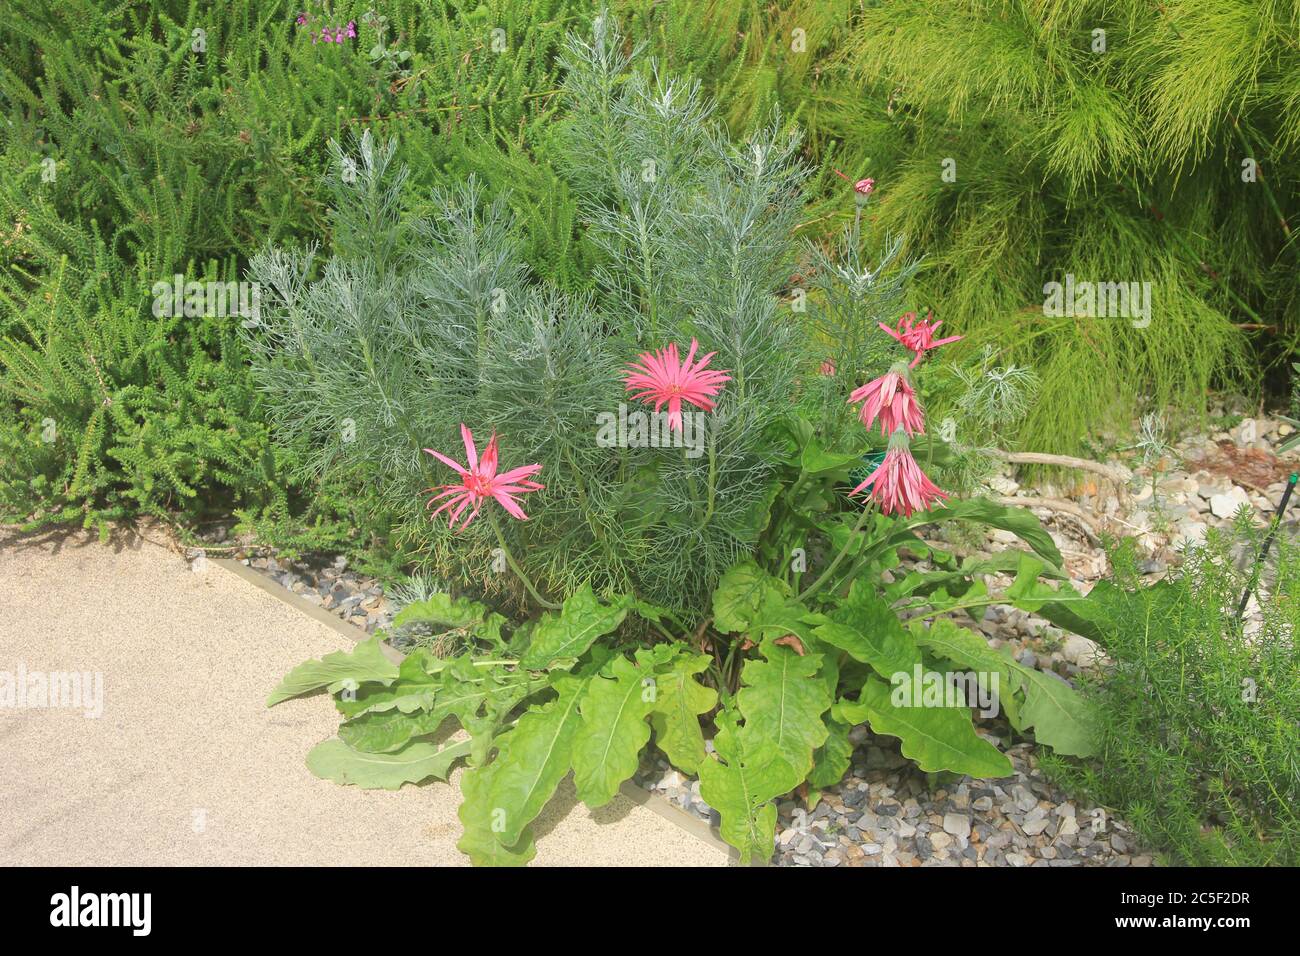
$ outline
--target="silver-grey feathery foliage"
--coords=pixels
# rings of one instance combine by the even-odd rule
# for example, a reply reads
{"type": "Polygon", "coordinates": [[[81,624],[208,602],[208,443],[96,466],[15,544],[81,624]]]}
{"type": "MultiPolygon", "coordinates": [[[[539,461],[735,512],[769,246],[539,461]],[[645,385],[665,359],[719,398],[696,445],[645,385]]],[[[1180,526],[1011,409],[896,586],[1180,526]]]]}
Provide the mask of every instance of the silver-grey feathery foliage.
{"type": "MultiPolygon", "coordinates": [[[[776,426],[795,403],[799,373],[812,353],[813,325],[780,299],[796,266],[795,233],[806,171],[798,159],[799,140],[776,122],[749,141],[734,144],[711,119],[712,108],[695,85],[673,81],[625,47],[611,18],[601,15],[591,41],[571,38],[566,51],[568,110],[565,176],[581,199],[586,229],[603,255],[594,296],[575,299],[529,276],[504,202],[486,203],[474,182],[435,194],[428,220],[403,213],[401,169],[393,146],[362,137],[351,156],[336,146],[334,255],[322,263],[313,252],[264,251],[249,269],[263,291],[261,324],[249,332],[255,372],[282,441],[308,449],[313,473],[345,476],[389,513],[397,540],[423,554],[423,569],[483,590],[521,593],[485,516],[455,535],[427,516],[420,490],[448,482],[454,474],[420,449],[428,446],[463,461],[459,429],[464,422],[483,446],[495,429],[500,435],[501,469],[539,462],[545,490],[524,497],[528,521],[513,521],[491,502],[511,553],[541,590],[558,600],[584,582],[689,612],[702,612],[719,574],[753,547],[771,502],[782,444],[776,426]],[[610,447],[598,440],[600,416],[651,410],[630,401],[621,378],[639,353],[675,343],[684,355],[692,337],[730,374],[694,456],[681,447],[610,447]]],[[[827,320],[869,323],[860,308],[827,302],[827,320]]]]}

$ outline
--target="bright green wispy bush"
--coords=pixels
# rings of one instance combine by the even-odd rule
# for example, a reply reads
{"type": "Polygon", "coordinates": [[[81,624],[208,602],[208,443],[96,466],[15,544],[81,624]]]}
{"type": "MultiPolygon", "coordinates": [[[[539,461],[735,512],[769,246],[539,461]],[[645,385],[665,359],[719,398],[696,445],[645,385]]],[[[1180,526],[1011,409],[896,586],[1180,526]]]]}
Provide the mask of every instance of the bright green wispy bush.
{"type": "Polygon", "coordinates": [[[1296,865],[1300,850],[1300,654],[1296,641],[1300,619],[1300,575],[1295,542],[1284,531],[1275,542],[1270,559],[1255,588],[1263,623],[1243,629],[1235,611],[1260,549],[1261,533],[1246,522],[1228,534],[1212,528],[1204,548],[1194,550],[1168,581],[1141,585],[1131,548],[1121,547],[1113,556],[1116,581],[1099,584],[1090,596],[1103,648],[1112,663],[1086,687],[1099,715],[1099,763],[1091,766],[1052,761],[1052,767],[1064,780],[1124,815],[1148,844],[1167,852],[1174,862],[1191,865],[1296,865]]]}
{"type": "MultiPolygon", "coordinates": [[[[693,70],[719,98],[735,130],[746,129],[755,114],[777,103],[804,123],[816,158],[849,174],[877,178],[876,236],[906,236],[908,251],[924,251],[928,265],[918,278],[919,295],[976,350],[992,343],[1001,362],[1032,366],[1043,386],[1018,435],[1023,444],[1042,450],[1074,451],[1091,430],[1125,429],[1141,409],[1171,405],[1195,414],[1211,388],[1255,389],[1261,368],[1274,366],[1300,342],[1296,249],[1290,230],[1296,214],[1300,85],[1294,34],[1300,11],[1295,3],[1187,0],[1158,5],[1060,0],[1042,3],[977,0],[891,0],[869,5],[813,1],[764,7],[731,0],[684,6],[627,2],[640,28],[655,38],[673,68],[693,70]],[[1045,284],[1069,275],[1083,282],[1151,282],[1151,324],[1135,327],[1129,318],[1044,315],[1045,284]]],[[[804,220],[810,232],[834,227],[834,206],[819,202],[804,220]]],[[[823,193],[849,188],[827,171],[819,181],[823,193]]]]}

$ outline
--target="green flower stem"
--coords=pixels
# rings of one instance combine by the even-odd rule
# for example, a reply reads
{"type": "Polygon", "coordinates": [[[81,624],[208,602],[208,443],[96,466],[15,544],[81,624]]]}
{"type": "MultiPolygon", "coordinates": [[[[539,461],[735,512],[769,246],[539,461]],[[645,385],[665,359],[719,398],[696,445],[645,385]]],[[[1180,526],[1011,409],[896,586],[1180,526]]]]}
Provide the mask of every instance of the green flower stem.
{"type": "Polygon", "coordinates": [[[651,626],[660,632],[670,643],[676,643],[679,639],[676,637],[659,622],[657,621],[651,621],[651,626]]]}
{"type": "Polygon", "coordinates": [[[707,504],[703,518],[699,526],[699,530],[705,529],[709,523],[715,511],[716,483],[717,474],[715,444],[710,435],[708,441],[709,467],[707,489],[707,504]]]}
{"type": "Polygon", "coordinates": [[[562,606],[549,601],[542,597],[522,569],[515,560],[506,544],[504,537],[494,512],[489,509],[488,514],[489,521],[495,533],[501,549],[511,569],[519,579],[535,602],[545,608],[552,610],[559,610],[562,606]]]}
{"type": "Polygon", "coordinates": [[[819,590],[835,571],[843,560],[846,555],[851,544],[856,540],[856,536],[862,529],[868,517],[873,512],[873,503],[869,501],[864,506],[855,527],[843,546],[825,571],[806,589],[798,595],[798,600],[804,601],[819,590]]]}

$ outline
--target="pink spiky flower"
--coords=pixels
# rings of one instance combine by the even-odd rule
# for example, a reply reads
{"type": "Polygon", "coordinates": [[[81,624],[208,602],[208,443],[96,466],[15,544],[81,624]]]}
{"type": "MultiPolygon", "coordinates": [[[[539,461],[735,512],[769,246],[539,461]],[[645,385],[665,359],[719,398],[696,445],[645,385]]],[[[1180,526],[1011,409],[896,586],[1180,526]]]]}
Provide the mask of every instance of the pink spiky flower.
{"type": "Polygon", "coordinates": [[[882,435],[891,435],[900,427],[910,436],[924,433],[923,414],[914,390],[907,375],[907,367],[900,361],[885,374],[861,386],[852,392],[848,400],[850,404],[864,402],[860,414],[861,421],[869,430],[877,417],[880,422],[882,435]]]}
{"type": "Polygon", "coordinates": [[[529,479],[541,470],[541,464],[526,465],[498,475],[498,437],[494,432],[480,459],[470,430],[462,423],[461,430],[468,463],[466,467],[430,448],[422,449],[456,471],[460,477],[459,483],[436,486],[423,492],[441,491],[427,502],[426,509],[442,498],[448,499],[433,512],[433,517],[450,507],[449,527],[455,528],[456,523],[468,508],[472,508],[461,523],[460,532],[477,516],[486,499],[492,498],[517,520],[528,520],[514,495],[543,489],[545,486],[529,479]]]}
{"type": "Polygon", "coordinates": [[[916,312],[908,312],[901,316],[895,328],[891,329],[883,323],[878,323],[880,328],[914,353],[914,357],[909,367],[915,367],[924,356],[925,352],[946,344],[960,340],[963,336],[952,336],[938,340],[933,338],[943,321],[931,324],[932,312],[928,311],[926,318],[917,322],[916,312]]]}
{"type": "Polygon", "coordinates": [[[683,431],[682,402],[686,401],[706,411],[712,411],[716,404],[711,400],[732,377],[725,371],[705,368],[716,353],[712,352],[695,361],[698,342],[693,337],[687,355],[682,362],[676,343],[670,343],[665,349],[639,354],[640,365],[629,364],[624,386],[633,398],[646,404],[653,402],[655,413],[666,403],[668,407],[668,424],[670,430],[683,431]]]}
{"type": "Polygon", "coordinates": [[[891,437],[885,459],[865,481],[850,492],[850,497],[870,488],[870,497],[879,504],[883,513],[888,515],[901,513],[909,518],[913,512],[927,510],[939,499],[947,500],[949,496],[938,488],[921,470],[912,456],[905,432],[899,428],[891,437]]]}

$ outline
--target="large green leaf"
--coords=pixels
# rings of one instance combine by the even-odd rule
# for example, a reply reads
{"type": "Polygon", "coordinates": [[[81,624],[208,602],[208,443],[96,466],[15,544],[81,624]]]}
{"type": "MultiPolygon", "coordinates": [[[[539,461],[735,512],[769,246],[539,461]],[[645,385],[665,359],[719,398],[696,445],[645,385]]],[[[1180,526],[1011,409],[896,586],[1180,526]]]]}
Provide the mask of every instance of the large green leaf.
{"type": "MultiPolygon", "coordinates": [[[[946,770],[979,778],[1008,776],[1013,772],[1012,764],[998,749],[977,735],[972,724],[970,710],[965,707],[925,706],[896,706],[891,699],[891,685],[873,675],[864,686],[857,702],[842,701],[836,705],[835,718],[852,723],[868,722],[873,732],[900,738],[902,753],[928,773],[946,770]]],[[[921,689],[913,676],[909,678],[913,702],[921,699],[921,689]]]]}
{"type": "Polygon", "coordinates": [[[1022,729],[1019,712],[1020,700],[1015,691],[1017,686],[1012,676],[1011,661],[990,646],[984,637],[945,618],[938,618],[928,628],[920,621],[911,621],[909,628],[916,643],[934,654],[978,675],[981,686],[990,691],[996,691],[999,706],[1015,728],[1022,729]],[[993,681],[994,674],[997,679],[995,688],[993,681]]]}
{"type": "Polygon", "coordinates": [[[462,787],[465,798],[458,812],[466,831],[458,846],[478,864],[492,863],[503,853],[508,857],[517,850],[529,824],[537,817],[571,767],[573,742],[581,721],[579,706],[591,678],[580,678],[559,672],[552,683],[559,696],[546,704],[533,706],[521,716],[515,726],[497,739],[497,756],[490,764],[467,771],[464,778],[471,785],[462,787]]]}
{"type": "Polygon", "coordinates": [[[405,783],[418,783],[430,778],[445,779],[455,760],[468,754],[471,742],[465,741],[443,746],[423,741],[412,742],[398,752],[389,754],[368,753],[355,750],[339,738],[332,738],[317,745],[307,756],[307,766],[316,776],[343,784],[351,784],[366,789],[398,790],[405,783]]]}
{"type": "Polygon", "coordinates": [[[913,642],[901,625],[894,610],[866,583],[860,580],[854,582],[846,599],[828,615],[830,622],[816,628],[813,633],[817,639],[848,653],[854,659],[870,666],[887,681],[896,673],[910,673],[920,658],[913,642]]]}
{"type": "MultiPolygon", "coordinates": [[[[717,704],[717,692],[699,683],[694,677],[708,669],[709,659],[706,655],[687,652],[675,655],[663,662],[655,662],[652,652],[642,649],[637,651],[638,662],[653,674],[655,685],[650,717],[657,745],[675,767],[687,773],[695,773],[705,756],[704,738],[698,717],[712,710],[717,704]]],[[[656,645],[656,650],[667,645],[656,645]]]]}
{"type": "Polygon", "coordinates": [[[378,635],[357,644],[351,652],[335,651],[318,660],[307,661],[290,671],[267,699],[268,707],[293,697],[343,681],[351,681],[358,684],[369,681],[390,683],[399,676],[399,667],[387,659],[381,651],[378,635]]]}
{"type": "Polygon", "coordinates": [[[814,437],[806,443],[800,453],[800,469],[805,475],[812,476],[841,474],[846,480],[849,471],[862,465],[862,456],[860,452],[839,453],[828,451],[822,448],[814,437]]]}
{"type": "Polygon", "coordinates": [[[1059,753],[1078,756],[1089,756],[1094,752],[1095,717],[1086,699],[1060,679],[1019,663],[1008,653],[1001,653],[988,646],[984,638],[945,619],[938,619],[927,630],[917,621],[911,626],[918,643],[938,655],[980,675],[982,684],[988,685],[987,677],[997,673],[999,680],[997,691],[1000,705],[1014,727],[1021,731],[1032,729],[1037,742],[1050,746],[1059,753]]]}
{"type": "Polygon", "coordinates": [[[1017,607],[1044,617],[1054,624],[1103,644],[1114,623],[1111,605],[1118,602],[1119,592],[1111,582],[1099,581],[1088,595],[1082,595],[1067,582],[1054,587],[1039,581],[1042,565],[1026,554],[1019,563],[1015,580],[1006,593],[1007,599],[1017,607]]]}
{"type": "Polygon", "coordinates": [[[524,866],[536,856],[536,848],[531,826],[524,826],[515,836],[513,843],[506,845],[501,839],[505,818],[505,808],[494,808],[492,800],[495,764],[489,764],[467,772],[461,779],[462,804],[458,812],[465,829],[457,847],[470,857],[475,866],[524,866]]]}
{"type": "Polygon", "coordinates": [[[1059,753],[1082,757],[1094,755],[1096,748],[1096,718],[1088,701],[1061,679],[1024,666],[1012,660],[1013,685],[1025,695],[1019,714],[1021,728],[1032,728],[1038,742],[1047,744],[1059,753]]]}
{"type": "Polygon", "coordinates": [[[783,604],[790,596],[785,584],[761,569],[751,560],[738,562],[725,572],[713,594],[713,627],[721,633],[743,632],[751,627],[763,607],[783,604]]]}
{"type": "MultiPolygon", "coordinates": [[[[960,566],[942,570],[922,571],[911,570],[901,578],[885,586],[884,595],[892,603],[907,597],[928,595],[939,588],[957,584],[981,575],[996,573],[1015,574],[1019,568],[1021,559],[1025,553],[1016,549],[1006,549],[986,557],[967,557],[960,566]]],[[[1066,578],[1063,573],[1043,564],[1043,576],[1059,579],[1066,578]]]]}
{"type": "Polygon", "coordinates": [[[533,629],[530,643],[520,662],[521,666],[530,670],[541,670],[558,661],[575,659],[585,653],[598,638],[613,631],[621,624],[629,610],[630,602],[626,597],[619,597],[609,604],[604,604],[595,597],[589,585],[585,585],[564,602],[563,608],[558,614],[548,613],[541,618],[533,629]]]}
{"type": "Polygon", "coordinates": [[[651,710],[654,693],[653,677],[621,655],[611,660],[603,675],[592,680],[580,704],[581,722],[572,744],[572,759],[576,789],[580,798],[592,809],[605,805],[613,799],[622,783],[634,774],[639,764],[639,754],[650,738],[650,726],[646,719],[651,710]]]}
{"type": "Polygon", "coordinates": [[[428,707],[441,680],[426,667],[431,663],[440,668],[447,663],[433,657],[426,649],[419,648],[407,655],[399,665],[397,679],[386,686],[372,683],[359,687],[354,694],[336,697],[336,707],[346,718],[355,718],[363,714],[395,709],[408,714],[428,707]]]}
{"type": "Polygon", "coordinates": [[[1054,567],[1059,568],[1062,563],[1062,557],[1056,545],[1037,517],[1029,509],[1002,505],[980,498],[965,498],[951,501],[947,506],[916,513],[904,522],[909,527],[916,527],[924,524],[948,520],[973,521],[1013,533],[1028,545],[1031,549],[1054,567]]]}
{"type": "Polygon", "coordinates": [[[400,627],[415,623],[421,623],[445,630],[464,629],[495,642],[499,642],[501,629],[506,620],[482,604],[463,597],[453,598],[449,595],[440,593],[432,595],[424,600],[407,605],[393,620],[394,627],[400,627]]]}
{"type": "Polygon", "coordinates": [[[338,733],[341,740],[354,750],[370,753],[384,753],[398,750],[413,738],[435,733],[445,719],[446,714],[423,711],[407,713],[394,709],[366,713],[340,725],[338,733]]]}
{"type": "Polygon", "coordinates": [[[792,767],[781,755],[774,742],[743,728],[737,729],[732,718],[720,714],[714,742],[718,759],[707,758],[700,763],[699,774],[702,798],[720,814],[720,833],[724,840],[739,851],[743,863],[753,858],[768,859],[773,852],[777,811],[772,799],[793,790],[804,778],[804,774],[792,767]]]}
{"type": "Polygon", "coordinates": [[[854,748],[849,739],[850,725],[832,719],[827,722],[829,733],[825,743],[814,753],[814,766],[808,777],[809,786],[819,789],[824,789],[839,783],[849,769],[854,748]]]}
{"type": "MultiPolygon", "coordinates": [[[[547,685],[544,679],[532,679],[526,671],[511,671],[500,665],[482,666],[467,655],[449,662],[441,672],[417,680],[410,695],[399,694],[406,678],[400,679],[386,691],[396,695],[396,707],[371,709],[341,725],[339,735],[354,748],[374,752],[392,751],[412,738],[435,732],[446,718],[455,716],[463,728],[479,738],[486,732],[490,733],[497,717],[502,716],[528,695],[547,685]]],[[[481,746],[475,750],[471,763],[479,764],[486,755],[481,746]]]]}
{"type": "Polygon", "coordinates": [[[826,620],[825,616],[810,611],[794,598],[785,582],[764,572],[751,560],[733,566],[723,577],[713,596],[714,628],[724,633],[743,632],[756,644],[768,636],[778,637],[793,633],[806,640],[811,639],[813,628],[826,620]]]}
{"type": "Polygon", "coordinates": [[[742,687],[736,695],[737,706],[745,721],[745,734],[774,744],[780,756],[803,776],[811,770],[814,751],[825,742],[828,732],[822,717],[834,701],[818,674],[822,659],[820,653],[801,656],[788,646],[775,644],[775,638],[768,637],[759,647],[765,660],[747,660],[741,672],[742,687]]]}

